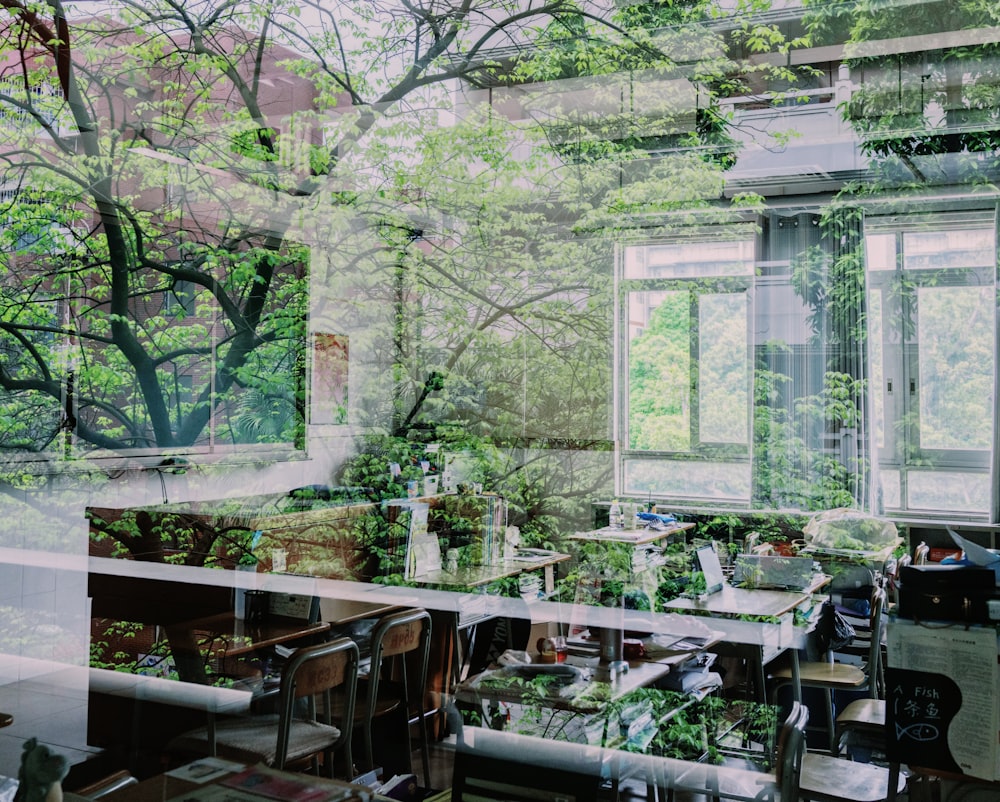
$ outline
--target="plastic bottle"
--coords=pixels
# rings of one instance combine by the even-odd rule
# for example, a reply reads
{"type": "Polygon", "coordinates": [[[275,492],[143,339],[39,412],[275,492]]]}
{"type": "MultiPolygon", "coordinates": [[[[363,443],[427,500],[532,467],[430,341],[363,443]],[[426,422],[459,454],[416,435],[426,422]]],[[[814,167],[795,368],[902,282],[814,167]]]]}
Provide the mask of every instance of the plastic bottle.
{"type": "Polygon", "coordinates": [[[617,500],[614,500],[610,506],[609,515],[609,526],[613,529],[621,529],[623,525],[623,518],[621,508],[621,506],[617,500]]]}

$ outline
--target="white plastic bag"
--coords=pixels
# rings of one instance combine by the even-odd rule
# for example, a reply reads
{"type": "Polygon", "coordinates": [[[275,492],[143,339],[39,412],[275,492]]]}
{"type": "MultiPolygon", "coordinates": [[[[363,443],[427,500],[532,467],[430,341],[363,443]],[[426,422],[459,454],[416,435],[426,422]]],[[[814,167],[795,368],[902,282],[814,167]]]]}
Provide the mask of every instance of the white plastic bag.
{"type": "Polygon", "coordinates": [[[898,535],[896,527],[892,522],[861,511],[847,508],[839,508],[821,512],[812,517],[803,530],[804,537],[809,545],[830,549],[867,551],[876,550],[896,542],[898,535]]]}

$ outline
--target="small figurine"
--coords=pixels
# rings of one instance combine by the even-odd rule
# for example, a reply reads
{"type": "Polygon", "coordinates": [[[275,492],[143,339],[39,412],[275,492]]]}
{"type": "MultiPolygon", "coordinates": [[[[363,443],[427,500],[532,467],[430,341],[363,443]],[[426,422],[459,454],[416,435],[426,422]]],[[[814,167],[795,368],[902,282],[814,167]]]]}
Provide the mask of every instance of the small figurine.
{"type": "Polygon", "coordinates": [[[61,783],[68,773],[69,765],[66,757],[50,750],[48,746],[38,743],[37,738],[32,738],[24,743],[21,763],[18,774],[18,786],[13,802],[63,802],[63,793],[61,783]]]}

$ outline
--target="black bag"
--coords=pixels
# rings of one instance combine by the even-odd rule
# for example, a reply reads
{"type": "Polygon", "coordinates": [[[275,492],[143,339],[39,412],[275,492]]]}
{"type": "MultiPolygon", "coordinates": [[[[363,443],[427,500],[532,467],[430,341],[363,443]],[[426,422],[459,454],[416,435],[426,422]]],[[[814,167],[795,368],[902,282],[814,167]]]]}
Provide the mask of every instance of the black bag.
{"type": "Polygon", "coordinates": [[[852,642],[856,636],[856,632],[850,622],[837,609],[832,601],[826,600],[822,605],[817,623],[807,638],[807,659],[813,662],[821,660],[828,651],[835,651],[846,646],[852,642]]]}
{"type": "Polygon", "coordinates": [[[900,574],[899,603],[898,617],[921,621],[936,621],[966,623],[988,623],[988,600],[996,594],[996,576],[992,568],[954,564],[923,564],[902,567],[900,574]]]}

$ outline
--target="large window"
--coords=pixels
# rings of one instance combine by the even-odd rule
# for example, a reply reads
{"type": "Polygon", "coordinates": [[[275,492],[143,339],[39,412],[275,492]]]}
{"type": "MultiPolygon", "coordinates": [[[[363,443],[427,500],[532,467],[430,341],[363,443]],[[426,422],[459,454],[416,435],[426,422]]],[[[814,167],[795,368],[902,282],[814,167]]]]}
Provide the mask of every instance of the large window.
{"type": "Polygon", "coordinates": [[[750,495],[750,428],[751,370],[750,331],[755,245],[751,228],[738,226],[726,239],[694,239],[627,247],[622,250],[620,373],[622,388],[619,405],[621,492],[628,494],[747,502],[750,495]]]}
{"type": "Polygon", "coordinates": [[[885,508],[985,518],[992,514],[991,473],[995,426],[995,403],[996,247],[993,214],[971,214],[870,220],[866,228],[866,248],[870,298],[873,392],[880,480],[885,508]]]}
{"type": "Polygon", "coordinates": [[[996,521],[997,498],[992,478],[996,452],[996,227],[993,211],[927,215],[867,216],[851,213],[769,215],[753,228],[704,231],[685,239],[625,246],[621,251],[619,293],[618,492],[681,503],[728,504],[757,508],[810,510],[855,505],[882,512],[996,521]]]}

